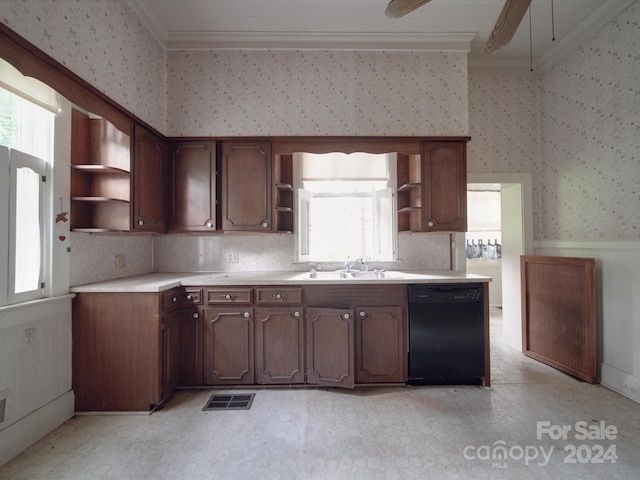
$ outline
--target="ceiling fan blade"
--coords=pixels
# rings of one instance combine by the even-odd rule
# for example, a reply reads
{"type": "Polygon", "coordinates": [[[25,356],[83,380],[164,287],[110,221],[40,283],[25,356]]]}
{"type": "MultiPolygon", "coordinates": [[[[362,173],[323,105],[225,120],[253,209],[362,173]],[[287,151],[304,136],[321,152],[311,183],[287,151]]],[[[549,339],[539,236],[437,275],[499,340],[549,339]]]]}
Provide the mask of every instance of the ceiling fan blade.
{"type": "Polygon", "coordinates": [[[392,18],[398,18],[403,16],[411,12],[421,6],[429,2],[431,0],[391,0],[388,5],[385,11],[385,16],[392,18]]]}
{"type": "Polygon", "coordinates": [[[487,55],[503,47],[509,43],[513,37],[521,22],[523,17],[530,5],[531,0],[507,0],[488,40],[484,50],[487,55]]]}

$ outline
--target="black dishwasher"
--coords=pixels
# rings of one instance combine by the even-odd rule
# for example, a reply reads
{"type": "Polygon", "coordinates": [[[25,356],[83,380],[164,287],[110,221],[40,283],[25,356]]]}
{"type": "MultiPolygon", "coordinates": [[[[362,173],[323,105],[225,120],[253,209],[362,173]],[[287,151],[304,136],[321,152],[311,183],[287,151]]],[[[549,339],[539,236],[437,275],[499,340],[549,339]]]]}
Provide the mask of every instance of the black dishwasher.
{"type": "Polygon", "coordinates": [[[484,376],[484,289],[482,284],[417,284],[408,286],[409,320],[408,384],[419,385],[427,385],[482,384],[484,376]]]}

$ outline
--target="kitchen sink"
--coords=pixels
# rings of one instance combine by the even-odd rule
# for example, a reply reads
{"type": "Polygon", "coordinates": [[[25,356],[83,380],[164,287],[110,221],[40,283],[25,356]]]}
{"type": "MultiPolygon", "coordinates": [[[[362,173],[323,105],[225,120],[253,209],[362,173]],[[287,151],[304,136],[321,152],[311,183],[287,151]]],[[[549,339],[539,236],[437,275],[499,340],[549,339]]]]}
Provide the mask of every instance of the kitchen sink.
{"type": "Polygon", "coordinates": [[[388,271],[384,270],[380,271],[375,270],[369,271],[352,271],[350,272],[354,278],[363,279],[400,279],[404,277],[400,272],[394,271],[388,271]]]}
{"type": "Polygon", "coordinates": [[[304,279],[328,280],[353,280],[355,279],[366,280],[402,279],[403,275],[399,272],[393,271],[382,271],[372,270],[368,271],[350,270],[339,270],[335,271],[306,272],[304,275],[304,279]]]}

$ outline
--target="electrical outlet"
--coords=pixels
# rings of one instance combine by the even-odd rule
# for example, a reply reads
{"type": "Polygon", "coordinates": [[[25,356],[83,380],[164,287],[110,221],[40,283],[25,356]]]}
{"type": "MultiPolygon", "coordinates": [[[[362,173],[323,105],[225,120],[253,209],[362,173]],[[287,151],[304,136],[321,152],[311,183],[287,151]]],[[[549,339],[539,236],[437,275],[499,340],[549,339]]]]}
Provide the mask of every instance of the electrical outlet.
{"type": "Polygon", "coordinates": [[[238,263],[239,261],[239,257],[238,252],[227,252],[226,255],[226,261],[229,263],[238,263]]]}
{"type": "Polygon", "coordinates": [[[35,343],[35,338],[36,332],[34,327],[32,327],[24,330],[23,331],[23,344],[27,346],[33,346],[35,343]]]}
{"type": "Polygon", "coordinates": [[[126,268],[126,254],[122,253],[120,254],[116,254],[115,257],[115,267],[119,269],[124,268],[126,268]]]}

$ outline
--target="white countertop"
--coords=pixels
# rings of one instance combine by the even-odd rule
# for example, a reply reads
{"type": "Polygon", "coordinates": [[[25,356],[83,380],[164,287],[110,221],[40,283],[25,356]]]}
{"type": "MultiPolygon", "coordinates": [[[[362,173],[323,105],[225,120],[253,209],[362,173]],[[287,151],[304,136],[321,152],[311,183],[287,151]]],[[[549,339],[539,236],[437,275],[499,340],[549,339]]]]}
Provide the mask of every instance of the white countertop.
{"type": "Polygon", "coordinates": [[[318,278],[309,278],[309,274],[305,272],[279,271],[259,272],[195,272],[173,273],[152,273],[70,287],[71,292],[75,293],[90,292],[96,293],[139,292],[161,292],[175,287],[186,286],[273,285],[282,285],[375,284],[456,283],[466,283],[491,282],[491,277],[454,271],[442,270],[431,271],[409,272],[387,272],[387,278],[376,278],[373,272],[365,274],[363,278],[340,278],[337,272],[319,272],[318,278]]]}

